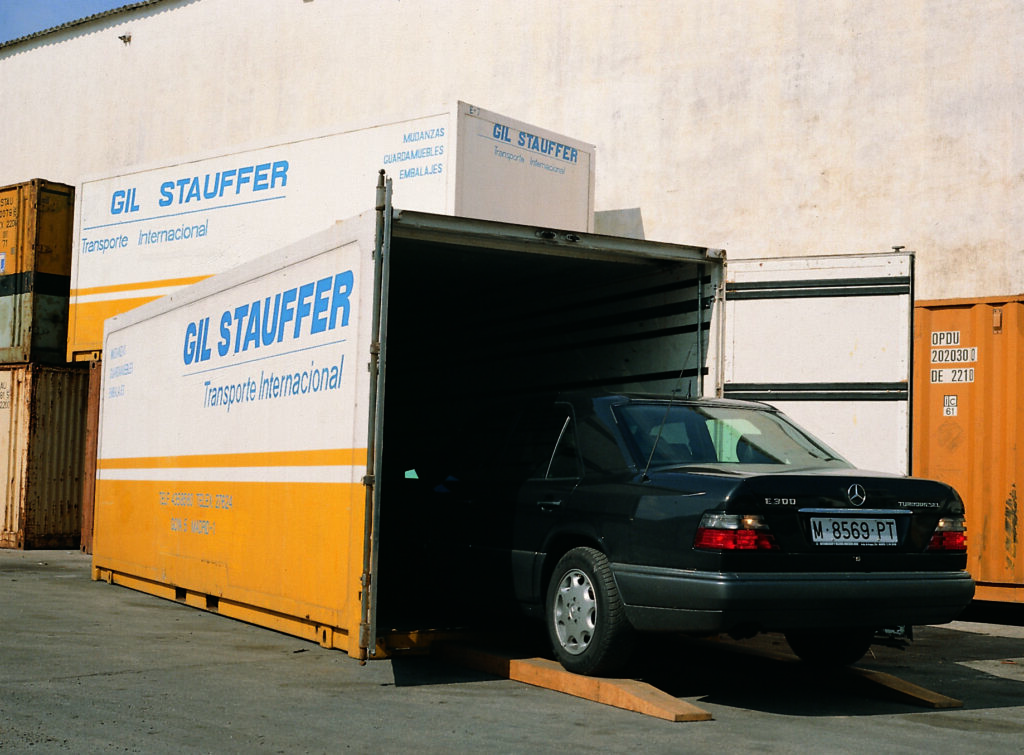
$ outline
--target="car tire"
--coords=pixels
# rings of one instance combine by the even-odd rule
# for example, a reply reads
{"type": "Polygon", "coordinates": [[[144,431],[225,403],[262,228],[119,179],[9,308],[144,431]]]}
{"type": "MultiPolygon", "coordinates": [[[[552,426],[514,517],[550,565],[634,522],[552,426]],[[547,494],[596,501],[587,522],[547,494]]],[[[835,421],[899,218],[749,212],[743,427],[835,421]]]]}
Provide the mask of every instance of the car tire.
{"type": "Polygon", "coordinates": [[[850,665],[861,659],[870,647],[875,633],[873,629],[853,628],[843,629],[793,630],[785,633],[786,640],[793,652],[805,663],[818,667],[838,667],[850,665]]]}
{"type": "Polygon", "coordinates": [[[546,602],[547,629],[556,658],[567,671],[584,675],[608,675],[619,671],[628,661],[633,646],[633,631],[627,619],[607,557],[595,548],[580,547],[568,551],[559,561],[550,579],[546,602]]]}

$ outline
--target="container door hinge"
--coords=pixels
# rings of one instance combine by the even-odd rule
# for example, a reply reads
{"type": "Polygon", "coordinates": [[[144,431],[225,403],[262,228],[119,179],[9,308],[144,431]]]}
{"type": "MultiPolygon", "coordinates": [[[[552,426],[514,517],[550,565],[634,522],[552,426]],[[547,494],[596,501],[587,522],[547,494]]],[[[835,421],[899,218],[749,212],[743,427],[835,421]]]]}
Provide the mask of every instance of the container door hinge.
{"type": "Polygon", "coordinates": [[[371,359],[367,362],[367,369],[369,373],[374,374],[378,370],[380,358],[381,349],[379,341],[373,341],[370,345],[369,350],[371,359]]]}
{"type": "MultiPolygon", "coordinates": [[[[370,622],[362,621],[359,626],[359,649],[368,649],[371,647],[370,626],[370,622]]],[[[363,571],[360,580],[364,596],[370,588],[372,581],[372,575],[368,572],[363,571]]]]}

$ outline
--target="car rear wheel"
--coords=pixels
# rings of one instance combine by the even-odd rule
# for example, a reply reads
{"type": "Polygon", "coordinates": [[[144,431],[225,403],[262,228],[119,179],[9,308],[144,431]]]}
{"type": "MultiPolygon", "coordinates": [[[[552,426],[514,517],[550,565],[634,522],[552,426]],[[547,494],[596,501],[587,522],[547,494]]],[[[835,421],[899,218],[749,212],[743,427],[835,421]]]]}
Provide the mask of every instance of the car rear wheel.
{"type": "Polygon", "coordinates": [[[606,556],[596,549],[580,547],[569,551],[559,561],[550,580],[546,599],[548,631],[556,658],[570,672],[591,675],[611,674],[622,668],[628,660],[632,646],[632,629],[629,624],[606,556]]]}
{"type": "Polygon", "coordinates": [[[820,667],[836,667],[849,665],[861,659],[870,647],[875,633],[873,629],[853,628],[845,629],[794,630],[785,633],[786,640],[795,654],[806,663],[820,667]]]}

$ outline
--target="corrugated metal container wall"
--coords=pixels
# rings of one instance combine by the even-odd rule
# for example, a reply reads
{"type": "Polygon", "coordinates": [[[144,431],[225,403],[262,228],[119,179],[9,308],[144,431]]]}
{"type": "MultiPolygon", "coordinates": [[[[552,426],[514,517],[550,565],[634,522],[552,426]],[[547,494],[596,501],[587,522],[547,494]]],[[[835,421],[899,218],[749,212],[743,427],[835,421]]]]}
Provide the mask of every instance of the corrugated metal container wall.
{"type": "Polygon", "coordinates": [[[92,554],[92,542],[94,526],[98,429],[99,423],[102,377],[102,360],[89,361],[89,371],[88,392],[83,469],[81,532],[81,552],[92,554]]]}
{"type": "Polygon", "coordinates": [[[78,548],[80,540],[83,454],[84,450],[88,377],[88,366],[59,367],[30,364],[0,366],[0,473],[5,485],[0,503],[0,548],[78,548]]]}
{"type": "Polygon", "coordinates": [[[1024,441],[1024,372],[1021,367],[1024,356],[1024,297],[966,300],[922,301],[915,306],[915,349],[913,443],[914,474],[941,480],[953,485],[965,500],[968,530],[968,569],[977,582],[976,599],[1024,603],[1024,547],[1018,485],[1024,466],[1024,448],[1018,447],[1018,440],[1024,441]]]}
{"type": "Polygon", "coordinates": [[[70,186],[37,179],[28,182],[0,188],[0,363],[30,362],[65,363],[73,229],[74,189],[70,186]]]}

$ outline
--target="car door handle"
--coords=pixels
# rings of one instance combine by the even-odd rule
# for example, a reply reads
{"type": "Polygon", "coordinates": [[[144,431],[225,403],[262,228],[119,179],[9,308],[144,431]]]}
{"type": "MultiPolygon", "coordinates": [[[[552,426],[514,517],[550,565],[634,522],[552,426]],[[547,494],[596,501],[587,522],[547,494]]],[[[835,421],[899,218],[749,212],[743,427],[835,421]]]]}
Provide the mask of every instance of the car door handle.
{"type": "Polygon", "coordinates": [[[537,506],[543,511],[549,512],[555,510],[562,504],[562,500],[550,500],[546,501],[538,501],[537,506]]]}

